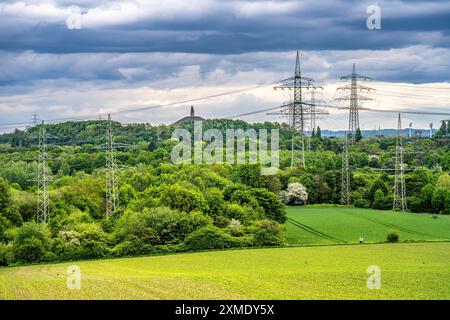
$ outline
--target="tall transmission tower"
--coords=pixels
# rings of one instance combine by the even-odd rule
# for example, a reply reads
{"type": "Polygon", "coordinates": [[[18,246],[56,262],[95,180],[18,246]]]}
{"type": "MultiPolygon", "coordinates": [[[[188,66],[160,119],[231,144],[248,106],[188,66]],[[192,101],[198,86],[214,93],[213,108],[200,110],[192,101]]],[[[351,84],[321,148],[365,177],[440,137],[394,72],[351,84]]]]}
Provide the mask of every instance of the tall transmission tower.
{"type": "Polygon", "coordinates": [[[348,146],[348,137],[347,133],[345,133],[343,145],[342,161],[341,182],[341,204],[345,205],[349,205],[351,203],[350,188],[350,171],[349,167],[348,146]]]}
{"type": "Polygon", "coordinates": [[[342,97],[336,98],[336,101],[350,101],[349,116],[348,133],[351,138],[351,144],[355,143],[355,136],[356,130],[360,128],[359,121],[359,115],[360,101],[374,100],[370,98],[359,94],[358,91],[365,91],[367,92],[374,91],[374,89],[358,84],[358,79],[361,79],[365,81],[371,79],[369,77],[357,74],[355,64],[353,64],[352,74],[341,77],[341,80],[350,80],[350,84],[342,87],[337,88],[338,92],[340,90],[350,91],[350,95],[347,95],[342,97]]]}
{"type": "Polygon", "coordinates": [[[311,104],[302,101],[302,90],[305,88],[311,88],[315,87],[313,84],[313,80],[302,76],[299,56],[299,52],[297,51],[294,77],[283,80],[281,85],[274,87],[275,90],[281,89],[282,90],[286,89],[294,91],[293,100],[283,106],[284,107],[280,114],[283,115],[288,115],[290,119],[291,131],[291,167],[294,167],[298,161],[295,151],[298,148],[296,140],[298,136],[300,137],[301,161],[302,167],[305,168],[305,141],[304,137],[305,125],[305,121],[307,114],[310,114],[310,110],[306,110],[305,106],[311,106],[311,104]]]}
{"type": "Polygon", "coordinates": [[[307,87],[307,89],[310,95],[310,103],[309,107],[310,121],[310,130],[316,129],[317,124],[316,121],[318,119],[317,115],[324,114],[323,112],[318,112],[316,108],[317,105],[320,104],[321,98],[318,101],[316,93],[322,94],[322,92],[318,92],[318,89],[323,90],[323,87],[319,86],[313,86],[311,85],[307,87]]]}
{"type": "Polygon", "coordinates": [[[397,139],[396,148],[395,171],[394,193],[393,210],[399,210],[404,211],[407,209],[406,198],[406,192],[404,174],[403,151],[403,141],[401,120],[401,116],[399,113],[398,118],[397,139]]]}
{"type": "Polygon", "coordinates": [[[48,158],[47,143],[47,139],[46,128],[43,120],[39,132],[39,146],[38,169],[38,175],[37,179],[38,187],[38,194],[37,217],[37,223],[47,223],[49,218],[49,196],[48,185],[51,180],[49,178],[48,158]]]}
{"type": "Polygon", "coordinates": [[[39,117],[37,113],[38,112],[34,112],[32,118],[32,120],[34,124],[34,126],[37,126],[38,124],[39,117]]]}
{"type": "Polygon", "coordinates": [[[319,86],[312,86],[308,87],[307,87],[310,98],[309,102],[310,104],[309,109],[305,108],[307,115],[309,110],[310,124],[309,129],[310,133],[308,141],[308,150],[311,150],[311,140],[313,131],[317,129],[316,120],[318,119],[317,115],[324,114],[328,114],[328,112],[321,112],[323,111],[317,112],[316,107],[319,101],[316,98],[317,89],[319,89],[323,90],[323,87],[319,86]]]}
{"type": "Polygon", "coordinates": [[[107,126],[106,143],[106,149],[105,147],[106,155],[106,213],[108,215],[112,213],[119,207],[118,188],[117,181],[116,177],[117,167],[115,159],[115,147],[113,139],[113,134],[111,116],[112,115],[108,114],[107,126]]]}

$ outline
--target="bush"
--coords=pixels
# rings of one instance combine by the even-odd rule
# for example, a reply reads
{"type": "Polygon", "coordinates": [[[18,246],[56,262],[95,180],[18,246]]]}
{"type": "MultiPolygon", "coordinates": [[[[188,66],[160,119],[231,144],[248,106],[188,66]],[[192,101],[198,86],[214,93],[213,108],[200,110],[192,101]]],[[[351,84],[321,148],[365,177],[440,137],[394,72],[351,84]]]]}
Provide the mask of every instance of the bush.
{"type": "Polygon", "coordinates": [[[19,262],[30,263],[41,262],[45,261],[46,254],[49,248],[50,242],[50,233],[47,227],[43,225],[39,225],[33,222],[29,222],[22,225],[22,227],[18,228],[13,242],[13,251],[15,259],[19,262]]]}
{"type": "Polygon", "coordinates": [[[424,212],[423,205],[422,207],[422,202],[420,198],[415,196],[412,196],[407,198],[408,209],[410,209],[412,213],[413,212],[424,212]]]}
{"type": "Polygon", "coordinates": [[[120,243],[115,247],[113,248],[112,253],[113,255],[118,257],[122,256],[126,256],[141,255],[146,254],[150,251],[151,247],[143,241],[139,239],[132,239],[134,240],[126,241],[120,243]]]}
{"type": "Polygon", "coordinates": [[[290,205],[297,205],[306,204],[306,203],[308,199],[308,193],[305,187],[300,183],[290,183],[286,191],[282,191],[280,194],[280,198],[285,204],[290,205]]]}
{"type": "Polygon", "coordinates": [[[254,246],[279,246],[285,244],[285,240],[283,234],[282,228],[277,222],[270,220],[261,220],[256,225],[256,230],[254,234],[254,246]]]}
{"type": "Polygon", "coordinates": [[[212,216],[213,217],[219,215],[223,210],[225,204],[222,193],[219,189],[215,188],[210,188],[205,192],[204,196],[206,201],[208,205],[208,215],[212,216]]]}
{"type": "Polygon", "coordinates": [[[190,250],[216,249],[220,249],[229,248],[237,245],[239,243],[233,237],[227,234],[218,228],[213,226],[208,226],[198,230],[187,236],[184,242],[185,246],[190,250]]]}
{"type": "Polygon", "coordinates": [[[6,266],[10,264],[13,260],[13,248],[11,244],[6,244],[0,243],[0,266],[6,266]]]}
{"type": "Polygon", "coordinates": [[[354,205],[355,207],[364,208],[370,208],[370,201],[366,199],[362,198],[358,198],[354,201],[354,205]]]}
{"type": "Polygon", "coordinates": [[[399,238],[399,236],[397,232],[395,231],[390,231],[387,235],[387,239],[386,237],[387,242],[389,242],[393,243],[398,242],[399,238]]]}
{"type": "Polygon", "coordinates": [[[432,204],[435,212],[441,214],[450,214],[450,190],[443,187],[439,187],[434,191],[432,199],[432,204]]]}
{"type": "Polygon", "coordinates": [[[173,185],[166,188],[165,189],[161,196],[161,204],[169,207],[172,209],[177,210],[188,213],[194,211],[208,212],[208,207],[206,202],[202,194],[198,191],[190,189],[186,189],[178,185],[173,185]]]}
{"type": "Polygon", "coordinates": [[[14,205],[12,205],[6,209],[3,213],[3,216],[9,220],[14,226],[20,226],[23,224],[23,220],[21,215],[20,214],[18,207],[14,205]]]}
{"type": "Polygon", "coordinates": [[[159,244],[173,244],[182,242],[187,235],[200,228],[212,223],[212,219],[200,212],[183,213],[164,207],[158,207],[156,208],[147,208],[140,212],[135,212],[127,211],[117,222],[115,235],[117,241],[131,240],[137,238],[144,240],[145,243],[154,245],[159,244]]]}
{"type": "Polygon", "coordinates": [[[85,223],[76,226],[76,230],[80,235],[80,249],[79,253],[81,258],[85,259],[100,258],[108,256],[110,252],[110,250],[107,244],[108,240],[108,237],[98,224],[94,223],[85,223]]]}
{"type": "Polygon", "coordinates": [[[74,240],[65,240],[64,238],[58,237],[53,240],[52,247],[52,251],[60,261],[61,260],[65,261],[70,260],[77,260],[82,259],[83,255],[82,252],[82,248],[78,239],[74,240]]]}
{"type": "Polygon", "coordinates": [[[87,240],[82,241],[80,253],[80,257],[83,259],[90,259],[107,257],[109,255],[110,251],[108,246],[103,242],[91,239],[87,239],[87,240]]]}
{"type": "Polygon", "coordinates": [[[273,193],[264,189],[252,189],[251,192],[258,202],[260,206],[264,209],[265,216],[270,219],[274,220],[280,223],[284,223],[286,220],[286,214],[284,206],[282,201],[273,193]]]}
{"type": "Polygon", "coordinates": [[[9,187],[9,186],[4,179],[0,177],[0,213],[2,213],[10,206],[12,202],[11,197],[11,193],[9,187]]]}
{"type": "Polygon", "coordinates": [[[5,233],[7,229],[11,227],[11,225],[12,225],[10,221],[1,215],[0,216],[0,242],[6,240],[5,233]]]}
{"type": "Polygon", "coordinates": [[[214,218],[214,220],[213,224],[218,227],[221,228],[225,228],[230,224],[231,220],[225,216],[219,215],[214,218]]]}

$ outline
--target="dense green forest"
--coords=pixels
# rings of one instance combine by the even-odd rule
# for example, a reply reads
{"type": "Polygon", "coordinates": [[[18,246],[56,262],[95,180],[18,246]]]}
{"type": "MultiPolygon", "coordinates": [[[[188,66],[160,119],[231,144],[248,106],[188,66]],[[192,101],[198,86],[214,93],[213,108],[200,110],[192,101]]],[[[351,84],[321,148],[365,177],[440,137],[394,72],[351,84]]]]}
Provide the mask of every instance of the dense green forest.
{"type": "MultiPolygon", "coordinates": [[[[249,124],[243,121],[223,120],[206,120],[203,125],[205,129],[214,128],[224,131],[229,128],[280,129],[280,170],[274,176],[261,176],[259,165],[234,165],[226,164],[204,165],[175,165],[170,162],[171,151],[176,142],[170,140],[174,127],[113,123],[115,142],[123,146],[117,152],[120,209],[109,216],[105,216],[105,153],[101,147],[105,143],[106,121],[98,120],[47,125],[49,165],[53,180],[50,185],[50,219],[47,225],[36,225],[37,188],[36,184],[39,126],[0,135],[0,265],[135,255],[236,247],[284,245],[285,204],[339,204],[341,188],[342,138],[322,137],[318,127],[311,138],[307,139],[306,168],[290,168],[290,133],[286,124],[266,123],[249,124]]],[[[449,141],[450,125],[444,123],[432,139],[404,139],[405,176],[408,207],[409,211],[436,214],[450,214],[450,145],[449,141]]],[[[393,173],[396,139],[387,137],[367,138],[358,136],[358,142],[349,149],[352,201],[355,206],[388,210],[392,209],[394,178],[393,173]]],[[[192,124],[184,123],[183,128],[192,129],[192,124]]]]}

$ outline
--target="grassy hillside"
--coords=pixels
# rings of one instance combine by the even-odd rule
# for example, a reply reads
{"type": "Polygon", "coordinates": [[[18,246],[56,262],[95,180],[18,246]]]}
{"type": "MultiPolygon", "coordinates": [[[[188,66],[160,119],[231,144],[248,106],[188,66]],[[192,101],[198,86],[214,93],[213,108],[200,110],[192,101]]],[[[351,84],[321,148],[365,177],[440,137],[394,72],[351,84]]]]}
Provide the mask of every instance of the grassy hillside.
{"type": "Polygon", "coordinates": [[[332,207],[307,206],[303,207],[287,207],[288,219],[286,226],[286,234],[288,243],[292,245],[358,243],[360,235],[364,237],[365,242],[384,242],[389,231],[394,230],[400,235],[400,241],[427,241],[450,240],[450,216],[440,215],[435,218],[429,214],[405,213],[348,207],[332,207]]]}
{"type": "Polygon", "coordinates": [[[413,244],[394,244],[306,247],[250,250],[237,250],[109,260],[88,261],[49,265],[41,265],[0,269],[0,298],[7,299],[275,299],[344,299],[450,299],[450,293],[447,280],[450,276],[450,243],[419,243],[413,244]],[[67,266],[76,264],[80,267],[82,275],[81,290],[68,290],[66,286],[67,266]],[[366,270],[369,265],[380,265],[382,287],[378,290],[369,290],[366,285],[367,277],[366,270]]]}

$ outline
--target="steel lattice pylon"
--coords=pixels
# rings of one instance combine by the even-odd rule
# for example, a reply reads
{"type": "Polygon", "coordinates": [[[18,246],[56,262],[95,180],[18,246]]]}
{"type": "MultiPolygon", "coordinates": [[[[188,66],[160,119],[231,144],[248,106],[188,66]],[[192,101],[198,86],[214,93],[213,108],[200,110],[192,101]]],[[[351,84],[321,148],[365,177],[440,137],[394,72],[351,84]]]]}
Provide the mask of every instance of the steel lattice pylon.
{"type": "Polygon", "coordinates": [[[345,205],[349,205],[351,203],[350,188],[350,171],[349,167],[348,148],[348,137],[347,133],[345,133],[343,145],[342,161],[341,180],[341,204],[345,205]]]}
{"type": "Polygon", "coordinates": [[[304,103],[302,100],[302,88],[316,88],[313,84],[313,80],[302,76],[299,56],[299,52],[297,51],[294,77],[283,80],[282,84],[274,88],[275,90],[280,89],[285,89],[294,90],[293,101],[292,101],[284,105],[284,109],[279,113],[282,115],[288,115],[290,119],[291,131],[291,167],[294,167],[297,162],[295,152],[297,146],[296,141],[296,137],[300,136],[301,161],[303,169],[305,166],[305,139],[304,135],[305,127],[305,119],[308,114],[310,114],[310,110],[305,109],[305,105],[310,106],[312,105],[309,103],[304,103]]]}
{"type": "Polygon", "coordinates": [[[39,146],[38,169],[38,178],[37,176],[38,192],[37,217],[36,216],[37,223],[47,223],[49,218],[49,199],[48,184],[50,180],[49,177],[49,169],[47,164],[48,158],[47,145],[46,128],[43,120],[41,126],[39,130],[39,146]]]}
{"type": "Polygon", "coordinates": [[[114,212],[119,206],[118,191],[118,187],[116,177],[117,167],[115,159],[115,148],[113,138],[112,123],[110,114],[108,114],[107,126],[106,143],[106,149],[105,147],[106,155],[106,214],[108,215],[114,212]]]}
{"type": "Polygon", "coordinates": [[[395,170],[394,193],[393,210],[399,210],[404,211],[407,209],[406,198],[406,189],[404,175],[403,150],[403,141],[401,120],[401,116],[399,113],[398,118],[397,138],[396,149],[395,170]]]}
{"type": "Polygon", "coordinates": [[[353,63],[352,74],[345,76],[341,77],[341,80],[350,80],[350,85],[343,86],[338,88],[338,90],[350,90],[350,95],[342,97],[337,98],[336,101],[350,101],[349,115],[348,134],[350,136],[352,145],[355,141],[355,135],[356,131],[360,128],[359,123],[359,105],[360,101],[374,100],[372,99],[358,94],[358,90],[362,91],[364,90],[368,92],[375,89],[364,86],[358,84],[357,79],[368,80],[372,78],[357,74],[355,65],[353,63]]]}

